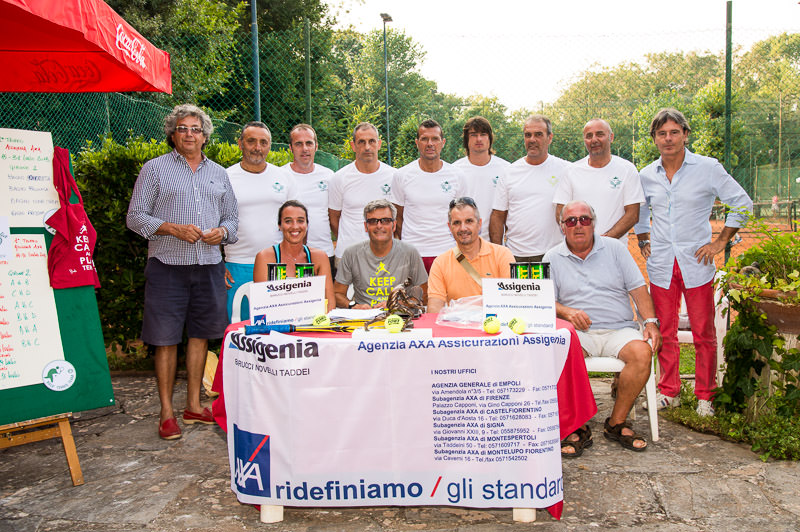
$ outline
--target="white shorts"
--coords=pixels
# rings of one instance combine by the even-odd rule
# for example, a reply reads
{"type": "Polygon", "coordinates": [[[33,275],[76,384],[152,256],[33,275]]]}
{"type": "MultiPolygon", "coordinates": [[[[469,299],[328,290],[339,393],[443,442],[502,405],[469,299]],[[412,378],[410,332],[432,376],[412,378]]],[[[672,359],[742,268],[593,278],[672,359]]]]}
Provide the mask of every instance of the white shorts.
{"type": "Polygon", "coordinates": [[[643,340],[643,336],[641,331],[633,328],[626,327],[619,329],[591,329],[587,331],[576,330],[583,349],[590,356],[613,357],[617,358],[621,349],[630,342],[634,340],[643,340]]]}

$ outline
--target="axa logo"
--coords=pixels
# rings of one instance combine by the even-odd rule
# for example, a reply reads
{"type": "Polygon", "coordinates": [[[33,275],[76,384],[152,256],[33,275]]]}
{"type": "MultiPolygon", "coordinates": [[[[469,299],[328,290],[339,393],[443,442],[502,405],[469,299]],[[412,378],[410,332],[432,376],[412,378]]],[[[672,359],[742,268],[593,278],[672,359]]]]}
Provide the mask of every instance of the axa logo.
{"type": "Polygon", "coordinates": [[[622,182],[620,178],[616,176],[615,176],[609,180],[610,185],[612,189],[615,189],[619,187],[622,182]]]}
{"type": "Polygon", "coordinates": [[[235,464],[235,482],[239,492],[248,495],[270,497],[270,435],[253,433],[240,429],[235,423],[233,429],[235,464]]]}

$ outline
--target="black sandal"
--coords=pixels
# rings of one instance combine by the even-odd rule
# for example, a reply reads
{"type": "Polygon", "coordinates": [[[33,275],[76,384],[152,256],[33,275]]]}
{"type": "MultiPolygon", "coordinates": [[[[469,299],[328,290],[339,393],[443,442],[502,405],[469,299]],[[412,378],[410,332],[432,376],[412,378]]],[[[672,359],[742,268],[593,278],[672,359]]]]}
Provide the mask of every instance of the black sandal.
{"type": "Polygon", "coordinates": [[[642,452],[646,450],[648,446],[648,444],[645,438],[634,431],[632,435],[623,435],[622,430],[627,428],[632,430],[632,426],[628,421],[615,425],[610,425],[610,417],[604,421],[604,436],[609,440],[619,442],[622,447],[637,452],[642,452]],[[638,439],[646,444],[642,447],[637,447],[632,444],[638,439]]]}
{"type": "Polygon", "coordinates": [[[591,430],[588,425],[585,425],[580,427],[561,441],[561,452],[562,458],[577,458],[581,456],[586,448],[593,446],[593,440],[591,430]],[[578,440],[572,441],[567,439],[568,437],[574,434],[578,435],[578,440]],[[566,447],[570,447],[575,451],[571,453],[564,453],[563,449],[566,447]]]}

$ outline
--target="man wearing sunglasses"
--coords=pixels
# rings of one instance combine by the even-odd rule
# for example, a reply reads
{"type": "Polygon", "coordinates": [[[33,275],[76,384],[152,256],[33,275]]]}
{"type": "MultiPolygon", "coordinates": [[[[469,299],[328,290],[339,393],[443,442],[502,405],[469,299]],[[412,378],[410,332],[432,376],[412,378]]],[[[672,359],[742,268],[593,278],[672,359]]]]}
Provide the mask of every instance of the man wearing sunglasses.
{"type": "Polygon", "coordinates": [[[450,300],[482,294],[482,278],[507,278],[510,274],[510,264],[515,260],[509,248],[491,243],[480,237],[482,223],[479,210],[474,200],[468,197],[460,197],[449,202],[448,226],[457,245],[435,258],[431,268],[428,289],[428,313],[438,313],[450,300]]]}
{"type": "Polygon", "coordinates": [[[559,214],[565,203],[577,200],[590,201],[597,212],[597,229],[601,235],[627,240],[627,234],[637,221],[639,216],[639,206],[644,200],[641,183],[637,169],[632,163],[611,153],[611,145],[615,136],[607,121],[600,119],[593,119],[586,124],[583,131],[583,138],[588,156],[572,164],[556,190],[552,202],[556,204],[556,218],[559,219],[559,214]]]}
{"type": "Polygon", "coordinates": [[[389,294],[394,287],[402,284],[410,277],[413,286],[422,286],[423,294],[426,292],[428,276],[418,252],[413,246],[394,238],[396,210],[393,204],[384,198],[368,202],[363,211],[365,229],[369,240],[350,245],[344,252],[340,261],[334,286],[337,307],[362,309],[385,307],[389,294]],[[347,297],[349,285],[353,285],[353,300],[347,297]]]}
{"type": "MultiPolygon", "coordinates": [[[[565,237],[564,242],[547,252],[543,260],[551,263],[551,275],[555,291],[557,316],[572,323],[577,331],[585,356],[613,356],[626,363],[619,377],[616,400],[611,413],[604,423],[604,436],[633,451],[644,451],[647,446],[646,440],[632,430],[627,418],[634,401],[645,385],[650,375],[653,351],[660,347],[661,337],[653,305],[641,272],[624,244],[616,239],[601,236],[595,232],[596,215],[591,206],[581,200],[566,203],[561,212],[560,224],[565,237]],[[644,332],[640,331],[630,304],[630,297],[634,302],[644,322],[644,332]]],[[[562,457],[578,457],[592,442],[590,428],[586,425],[562,441],[562,457]]]]}
{"type": "Polygon", "coordinates": [[[127,217],[127,227],[148,240],[148,259],[145,271],[146,281],[142,333],[142,342],[155,346],[155,367],[160,403],[159,436],[164,439],[176,439],[182,436],[173,410],[172,399],[177,362],[177,346],[182,340],[185,327],[188,340],[186,351],[187,381],[186,406],[182,416],[185,424],[214,424],[212,413],[200,404],[200,391],[209,339],[221,338],[228,323],[226,312],[225,269],[220,250],[220,244],[236,243],[237,239],[238,215],[237,202],[225,169],[207,158],[202,151],[213,131],[213,125],[207,114],[194,105],[184,104],[175,107],[165,121],[165,133],[172,152],[146,162],[141,169],[133,190],[127,217]]]}

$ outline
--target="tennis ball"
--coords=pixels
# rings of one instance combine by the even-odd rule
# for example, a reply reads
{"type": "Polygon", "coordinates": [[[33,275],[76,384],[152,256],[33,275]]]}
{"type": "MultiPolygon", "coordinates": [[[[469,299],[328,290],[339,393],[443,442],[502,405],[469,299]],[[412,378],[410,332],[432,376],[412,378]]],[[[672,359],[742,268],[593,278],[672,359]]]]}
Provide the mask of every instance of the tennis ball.
{"type": "Polygon", "coordinates": [[[516,334],[523,334],[527,327],[527,323],[525,319],[517,317],[511,319],[508,323],[509,328],[516,334]]]}
{"type": "Polygon", "coordinates": [[[314,317],[312,321],[313,326],[325,327],[330,325],[330,320],[327,315],[323,314],[319,314],[314,317]]]}
{"type": "Polygon", "coordinates": [[[384,322],[384,325],[387,330],[392,333],[397,333],[402,331],[405,322],[404,322],[403,318],[396,314],[392,314],[387,317],[384,322]]]}
{"type": "Polygon", "coordinates": [[[487,316],[483,322],[483,327],[484,331],[490,334],[495,334],[499,332],[500,328],[500,321],[495,315],[487,316]]]}

